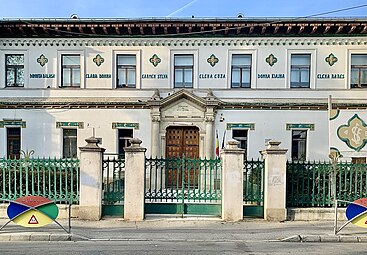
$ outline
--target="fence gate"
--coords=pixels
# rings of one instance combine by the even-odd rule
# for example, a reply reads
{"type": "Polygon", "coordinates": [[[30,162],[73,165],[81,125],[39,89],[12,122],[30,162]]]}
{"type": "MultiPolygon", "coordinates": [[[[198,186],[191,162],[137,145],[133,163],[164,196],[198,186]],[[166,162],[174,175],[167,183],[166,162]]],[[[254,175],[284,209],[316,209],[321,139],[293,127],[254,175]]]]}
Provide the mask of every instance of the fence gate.
{"type": "Polygon", "coordinates": [[[168,159],[146,158],[145,205],[145,213],[150,214],[179,214],[212,215],[221,216],[221,163],[220,159],[192,159],[183,157],[181,158],[172,158],[168,159]]]}
{"type": "Polygon", "coordinates": [[[107,156],[106,153],[103,158],[102,167],[103,168],[102,173],[103,186],[102,187],[103,192],[102,207],[102,215],[119,216],[123,217],[124,211],[124,193],[125,171],[125,159],[120,157],[119,155],[111,155],[107,156]]]}
{"type": "Polygon", "coordinates": [[[264,190],[263,192],[264,186],[264,162],[259,160],[244,160],[243,183],[243,199],[244,205],[243,212],[245,217],[259,217],[264,218],[264,190]]]}

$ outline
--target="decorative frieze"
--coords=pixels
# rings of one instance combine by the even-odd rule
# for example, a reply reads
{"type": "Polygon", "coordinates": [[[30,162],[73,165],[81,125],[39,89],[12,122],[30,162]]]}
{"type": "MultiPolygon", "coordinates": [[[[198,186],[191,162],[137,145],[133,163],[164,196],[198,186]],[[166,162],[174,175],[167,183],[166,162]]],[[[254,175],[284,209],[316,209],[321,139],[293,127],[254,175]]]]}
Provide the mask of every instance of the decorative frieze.
{"type": "Polygon", "coordinates": [[[56,122],[56,128],[71,127],[76,127],[80,129],[83,129],[84,127],[84,122],[56,122]]]}
{"type": "Polygon", "coordinates": [[[135,47],[149,46],[156,47],[161,46],[165,47],[169,46],[182,47],[199,47],[206,46],[211,47],[215,46],[219,47],[226,46],[236,46],[240,47],[247,46],[297,46],[301,46],[336,45],[367,45],[367,39],[363,38],[298,38],[290,37],[288,38],[264,38],[252,39],[254,38],[244,39],[231,38],[225,39],[218,39],[214,38],[208,39],[139,39],[136,38],[132,39],[125,38],[124,40],[112,39],[54,39],[50,40],[46,39],[6,39],[0,40],[0,45],[13,47],[36,46],[48,46],[52,47],[59,46],[63,47],[68,46],[72,47],[77,46],[83,47],[98,46],[107,46],[111,47],[115,46],[122,47],[120,46],[135,47]]]}
{"type": "Polygon", "coordinates": [[[21,119],[19,120],[12,120],[2,119],[4,120],[0,121],[0,128],[3,128],[7,126],[15,126],[23,128],[26,128],[26,121],[22,121],[21,119]]]}
{"type": "Polygon", "coordinates": [[[238,128],[236,129],[244,129],[255,130],[255,123],[227,123],[226,129],[229,130],[238,128]]]}
{"type": "Polygon", "coordinates": [[[309,129],[310,131],[314,131],[315,129],[315,124],[311,124],[297,123],[287,123],[286,126],[286,130],[299,129],[309,129]]]}
{"type": "Polygon", "coordinates": [[[133,128],[137,130],[139,129],[139,123],[127,123],[117,122],[113,122],[112,125],[112,129],[125,128],[133,128]]]}

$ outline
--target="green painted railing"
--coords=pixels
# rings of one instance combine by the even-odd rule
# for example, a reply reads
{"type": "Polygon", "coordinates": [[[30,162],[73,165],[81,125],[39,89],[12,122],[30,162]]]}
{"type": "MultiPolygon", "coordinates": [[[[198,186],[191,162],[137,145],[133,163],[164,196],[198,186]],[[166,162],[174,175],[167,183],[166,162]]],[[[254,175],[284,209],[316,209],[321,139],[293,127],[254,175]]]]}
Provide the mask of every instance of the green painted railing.
{"type": "Polygon", "coordinates": [[[244,204],[259,205],[263,205],[263,200],[264,196],[263,189],[263,179],[264,165],[264,161],[256,160],[244,160],[243,177],[243,198],[244,204]]]}
{"type": "Polygon", "coordinates": [[[20,197],[31,195],[46,197],[57,202],[67,202],[78,203],[79,199],[79,159],[74,159],[29,158],[25,159],[0,159],[0,198],[2,199],[13,200],[20,197]]]}
{"type": "Polygon", "coordinates": [[[105,154],[103,160],[102,166],[103,166],[102,176],[103,180],[103,205],[110,205],[123,204],[124,200],[125,171],[125,159],[119,155],[114,155],[110,154],[110,155],[105,154]]]}
{"type": "Polygon", "coordinates": [[[355,164],[342,162],[337,165],[337,172],[338,170],[336,186],[337,190],[337,197],[339,200],[352,201],[361,198],[367,197],[367,164],[355,164]]]}
{"type": "Polygon", "coordinates": [[[220,159],[201,159],[179,158],[146,158],[146,179],[145,196],[146,202],[180,202],[184,200],[186,202],[221,202],[221,197],[220,181],[221,179],[221,163],[220,159]]]}
{"type": "MultiPolygon", "coordinates": [[[[287,162],[287,207],[328,207],[333,206],[332,183],[333,168],[331,163],[327,162],[287,162]]],[[[336,198],[340,200],[353,201],[359,198],[366,197],[367,193],[367,164],[355,164],[344,162],[336,164],[336,198]]]]}

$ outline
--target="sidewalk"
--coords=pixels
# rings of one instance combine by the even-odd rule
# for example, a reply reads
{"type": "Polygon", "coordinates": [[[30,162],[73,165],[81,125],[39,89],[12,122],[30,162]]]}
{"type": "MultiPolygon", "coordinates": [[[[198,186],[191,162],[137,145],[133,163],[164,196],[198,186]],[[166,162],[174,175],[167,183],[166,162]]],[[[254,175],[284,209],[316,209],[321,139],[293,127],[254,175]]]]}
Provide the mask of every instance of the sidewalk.
{"type": "MultiPolygon", "coordinates": [[[[111,241],[115,240],[168,241],[273,241],[306,242],[367,242],[367,229],[357,227],[351,224],[346,227],[336,236],[333,233],[333,221],[302,221],[268,222],[261,219],[245,219],[240,222],[223,222],[217,218],[204,218],[200,217],[178,218],[159,216],[149,216],[145,221],[139,222],[127,222],[122,219],[114,218],[105,218],[100,221],[83,221],[72,218],[72,223],[71,236],[54,223],[43,228],[32,229],[28,228],[23,228],[11,223],[0,231],[0,241],[64,241],[68,240],[77,241],[111,241]]],[[[67,229],[69,224],[65,219],[59,222],[67,229]]],[[[3,225],[7,219],[1,219],[0,224],[3,225]]],[[[339,227],[345,222],[339,222],[339,227]]]]}

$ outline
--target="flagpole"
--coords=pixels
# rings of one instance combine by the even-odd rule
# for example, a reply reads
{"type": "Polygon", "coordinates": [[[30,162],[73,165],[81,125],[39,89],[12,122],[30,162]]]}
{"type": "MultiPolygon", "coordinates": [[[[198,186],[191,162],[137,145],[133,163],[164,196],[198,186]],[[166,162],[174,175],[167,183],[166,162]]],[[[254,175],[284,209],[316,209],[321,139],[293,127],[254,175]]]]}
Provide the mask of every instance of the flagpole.
{"type": "Polygon", "coordinates": [[[222,148],[220,149],[224,149],[225,147],[225,142],[226,130],[224,130],[224,132],[222,142],[222,148]]]}
{"type": "Polygon", "coordinates": [[[329,95],[328,98],[328,116],[327,114],[328,118],[328,135],[329,153],[330,155],[331,141],[332,137],[331,136],[331,122],[330,120],[332,112],[332,95],[329,95]]]}

